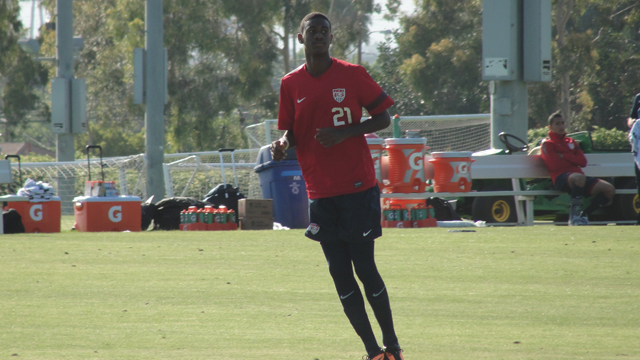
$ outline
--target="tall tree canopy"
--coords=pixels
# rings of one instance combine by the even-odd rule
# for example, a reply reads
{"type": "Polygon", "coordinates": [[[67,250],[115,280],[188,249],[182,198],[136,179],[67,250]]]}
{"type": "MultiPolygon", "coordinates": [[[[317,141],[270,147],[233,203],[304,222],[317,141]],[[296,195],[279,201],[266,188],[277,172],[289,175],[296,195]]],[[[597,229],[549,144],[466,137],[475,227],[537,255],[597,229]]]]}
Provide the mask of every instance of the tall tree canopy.
{"type": "MultiPolygon", "coordinates": [[[[624,128],[624,121],[631,105],[632,96],[639,92],[637,85],[640,75],[640,60],[637,50],[640,34],[640,7],[635,0],[608,1],[604,0],[554,0],[552,10],[553,34],[553,80],[549,83],[533,83],[529,85],[529,127],[545,126],[548,115],[555,110],[563,109],[568,119],[572,119],[572,130],[586,130],[595,126],[609,128],[624,128]]],[[[386,44],[381,47],[380,68],[383,81],[391,85],[390,90],[400,92],[394,97],[402,100],[397,105],[404,115],[430,114],[453,114],[487,112],[489,104],[487,83],[481,81],[481,67],[482,47],[481,42],[482,2],[478,0],[465,0],[453,2],[444,0],[422,0],[417,2],[417,13],[400,17],[401,29],[396,33],[397,49],[386,44]]]]}
{"type": "Polygon", "coordinates": [[[32,109],[44,113],[44,118],[48,118],[48,107],[44,106],[36,92],[40,88],[48,81],[46,69],[40,64],[33,61],[30,54],[26,53],[19,48],[17,41],[24,32],[22,23],[18,19],[20,9],[18,0],[0,0],[0,114],[6,121],[2,130],[4,141],[11,141],[17,131],[25,127],[27,123],[27,117],[32,109]]]}
{"type": "MultiPolygon", "coordinates": [[[[166,149],[172,153],[247,146],[242,130],[243,126],[277,116],[279,79],[301,63],[295,40],[301,18],[310,11],[322,11],[331,17],[335,36],[331,51],[333,56],[355,62],[357,46],[368,39],[372,13],[381,11],[372,0],[164,0],[164,40],[169,56],[168,72],[169,102],[165,107],[166,149]]],[[[529,127],[544,126],[549,113],[564,108],[574,130],[590,129],[594,126],[623,128],[633,95],[638,92],[640,58],[636,51],[640,37],[640,6],[636,0],[553,0],[553,81],[529,85],[529,127]]],[[[377,63],[365,65],[396,101],[393,112],[403,115],[480,113],[489,111],[488,87],[481,79],[482,33],[482,0],[417,0],[415,13],[399,16],[400,28],[394,32],[394,42],[382,44],[377,63]]],[[[102,145],[107,156],[144,152],[144,106],[132,103],[133,71],[132,60],[134,47],[144,47],[144,1],[135,0],[74,1],[74,34],[84,38],[85,46],[76,63],[76,77],[87,79],[89,122],[90,132],[77,138],[78,149],[89,143],[102,145]]],[[[42,66],[48,67],[49,77],[55,76],[53,65],[34,62],[14,44],[23,30],[17,18],[19,0],[0,0],[0,66],[3,112],[11,127],[19,133],[29,115],[37,109],[46,116],[45,98],[36,89],[48,80],[42,66]]],[[[41,29],[41,56],[55,56],[55,32],[41,29]]],[[[401,0],[386,0],[387,17],[397,16],[401,0]]],[[[43,0],[49,12],[55,14],[55,0],[43,0]]]]}
{"type": "MultiPolygon", "coordinates": [[[[247,146],[240,128],[250,117],[249,122],[275,117],[277,110],[279,78],[291,69],[289,43],[297,35],[300,18],[312,10],[329,12],[339,8],[340,0],[224,0],[210,1],[164,0],[164,41],[169,53],[168,76],[169,102],[165,108],[167,151],[183,152],[247,146]]],[[[137,0],[98,0],[91,2],[74,2],[74,32],[85,39],[85,47],[76,66],[76,77],[87,78],[90,120],[90,132],[78,141],[79,148],[85,143],[104,144],[105,154],[110,154],[109,149],[118,152],[141,152],[144,106],[132,104],[133,48],[144,47],[144,2],[137,0]]],[[[360,10],[366,20],[366,12],[372,11],[372,0],[358,0],[342,9],[347,15],[360,10]]],[[[342,20],[336,30],[349,35],[354,24],[344,25],[342,20]]],[[[55,37],[49,36],[44,39],[46,49],[53,52],[55,37]]],[[[53,13],[55,5],[54,0],[47,0],[48,10],[53,13]]],[[[340,46],[345,48],[354,42],[343,40],[340,46]]]]}

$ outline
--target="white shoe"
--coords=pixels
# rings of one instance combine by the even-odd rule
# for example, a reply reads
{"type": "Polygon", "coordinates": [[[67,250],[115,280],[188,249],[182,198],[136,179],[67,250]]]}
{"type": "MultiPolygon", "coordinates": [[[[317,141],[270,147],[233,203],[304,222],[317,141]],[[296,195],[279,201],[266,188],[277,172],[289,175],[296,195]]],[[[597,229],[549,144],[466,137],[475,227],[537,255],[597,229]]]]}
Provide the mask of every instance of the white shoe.
{"type": "Polygon", "coordinates": [[[589,225],[588,219],[586,217],[578,216],[572,216],[568,223],[569,226],[580,226],[589,225]]]}

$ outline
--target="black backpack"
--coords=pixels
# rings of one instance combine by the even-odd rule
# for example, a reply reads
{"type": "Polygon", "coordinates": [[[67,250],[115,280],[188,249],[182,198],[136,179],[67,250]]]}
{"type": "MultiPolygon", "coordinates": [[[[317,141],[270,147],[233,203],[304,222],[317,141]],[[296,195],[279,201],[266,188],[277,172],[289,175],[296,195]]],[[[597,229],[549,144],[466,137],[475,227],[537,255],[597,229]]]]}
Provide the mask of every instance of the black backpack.
{"type": "Polygon", "coordinates": [[[441,198],[433,197],[435,198],[427,198],[427,205],[434,207],[435,217],[438,221],[444,221],[461,220],[460,216],[458,215],[449,202],[441,198]]]}
{"type": "Polygon", "coordinates": [[[236,222],[240,221],[239,220],[238,211],[238,201],[246,197],[240,192],[238,188],[234,187],[230,184],[220,184],[213,189],[205,196],[204,201],[212,205],[216,208],[222,205],[226,206],[228,210],[229,209],[233,209],[236,214],[236,222]]]}
{"type": "Polygon", "coordinates": [[[3,226],[4,234],[25,233],[25,228],[22,222],[21,216],[16,209],[11,208],[3,211],[3,226]]]}
{"type": "Polygon", "coordinates": [[[182,197],[174,197],[170,198],[166,198],[153,205],[155,209],[153,213],[154,230],[175,230],[179,229],[180,221],[180,212],[187,209],[191,206],[195,206],[199,209],[204,208],[207,204],[194,198],[182,197]]]}

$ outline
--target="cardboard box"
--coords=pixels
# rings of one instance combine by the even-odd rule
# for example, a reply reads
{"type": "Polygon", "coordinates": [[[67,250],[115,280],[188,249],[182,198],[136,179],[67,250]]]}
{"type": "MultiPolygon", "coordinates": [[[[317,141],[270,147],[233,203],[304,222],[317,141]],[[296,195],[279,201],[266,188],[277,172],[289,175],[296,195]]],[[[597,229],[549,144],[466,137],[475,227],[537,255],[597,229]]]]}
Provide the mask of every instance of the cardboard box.
{"type": "Polygon", "coordinates": [[[273,228],[274,219],[271,215],[271,217],[239,217],[240,226],[240,230],[272,230],[273,228]]]}
{"type": "Polygon", "coordinates": [[[238,202],[238,218],[261,217],[273,217],[273,199],[240,199],[238,202]]]}

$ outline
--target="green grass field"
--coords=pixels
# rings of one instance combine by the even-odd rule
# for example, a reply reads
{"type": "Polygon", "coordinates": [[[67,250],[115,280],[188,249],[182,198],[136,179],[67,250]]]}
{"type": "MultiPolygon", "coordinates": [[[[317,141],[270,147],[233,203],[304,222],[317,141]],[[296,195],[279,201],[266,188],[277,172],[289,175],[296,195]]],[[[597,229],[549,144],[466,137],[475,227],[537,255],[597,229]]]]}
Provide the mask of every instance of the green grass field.
{"type": "MultiPolygon", "coordinates": [[[[365,350],[344,316],[319,245],[303,237],[303,230],[277,231],[97,233],[81,233],[64,230],[59,234],[0,235],[0,359],[229,359],[360,360],[365,350]]],[[[451,232],[442,228],[416,229],[388,229],[376,246],[377,264],[388,286],[397,329],[407,360],[457,359],[640,359],[640,228],[632,226],[595,226],[575,228],[554,226],[479,228],[473,233],[451,232]]]]}

